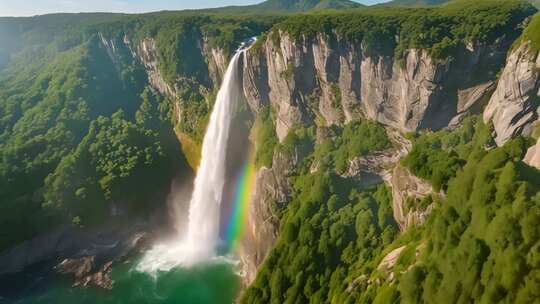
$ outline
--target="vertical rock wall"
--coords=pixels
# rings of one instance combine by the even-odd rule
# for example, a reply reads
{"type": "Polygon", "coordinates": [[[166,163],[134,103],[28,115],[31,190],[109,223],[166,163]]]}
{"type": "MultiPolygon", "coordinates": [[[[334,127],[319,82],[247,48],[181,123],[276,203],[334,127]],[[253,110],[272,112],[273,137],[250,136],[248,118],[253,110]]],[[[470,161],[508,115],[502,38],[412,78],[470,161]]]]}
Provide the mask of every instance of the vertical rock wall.
{"type": "Polygon", "coordinates": [[[327,125],[340,124],[362,115],[404,132],[414,131],[420,129],[437,129],[459,122],[459,118],[471,111],[480,111],[481,105],[492,92],[496,72],[504,63],[505,53],[509,43],[502,39],[493,45],[470,45],[459,51],[455,57],[442,60],[432,59],[426,50],[412,49],[406,51],[402,60],[383,54],[367,54],[362,45],[344,40],[336,35],[330,37],[320,34],[312,38],[304,37],[294,41],[287,33],[280,33],[279,43],[272,39],[267,40],[247,55],[244,76],[244,88],[250,104],[255,111],[268,104],[272,106],[276,115],[276,132],[282,140],[293,125],[314,123],[327,125]]]}
{"type": "Polygon", "coordinates": [[[507,59],[506,64],[501,74],[497,87],[486,108],[483,115],[485,123],[492,123],[496,134],[495,139],[498,145],[501,145],[511,138],[520,134],[527,135],[531,133],[533,124],[538,118],[538,108],[540,100],[540,55],[530,50],[530,44],[526,43],[521,45],[511,52],[507,59]]]}

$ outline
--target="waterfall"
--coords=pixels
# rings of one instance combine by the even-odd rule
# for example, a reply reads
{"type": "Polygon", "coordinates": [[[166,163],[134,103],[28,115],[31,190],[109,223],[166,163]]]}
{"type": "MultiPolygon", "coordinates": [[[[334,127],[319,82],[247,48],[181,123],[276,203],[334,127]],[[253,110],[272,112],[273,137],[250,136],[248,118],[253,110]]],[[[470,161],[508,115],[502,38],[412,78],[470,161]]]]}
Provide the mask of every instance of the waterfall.
{"type": "Polygon", "coordinates": [[[200,166],[197,171],[189,209],[189,221],[186,235],[173,243],[157,245],[147,252],[138,266],[138,270],[146,272],[154,272],[158,270],[166,271],[176,266],[181,265],[187,266],[213,258],[219,241],[220,209],[226,176],[226,161],[227,145],[233,116],[239,102],[243,97],[239,67],[240,59],[247,48],[243,43],[231,60],[225,74],[213,108],[203,142],[200,166]]]}
{"type": "Polygon", "coordinates": [[[244,51],[240,50],[233,57],[225,74],[222,85],[218,93],[203,142],[201,163],[196,176],[189,212],[189,220],[186,243],[193,255],[190,259],[207,259],[213,256],[219,237],[219,227],[220,207],[225,179],[227,142],[229,137],[231,122],[238,101],[242,95],[239,78],[239,59],[244,51]]]}

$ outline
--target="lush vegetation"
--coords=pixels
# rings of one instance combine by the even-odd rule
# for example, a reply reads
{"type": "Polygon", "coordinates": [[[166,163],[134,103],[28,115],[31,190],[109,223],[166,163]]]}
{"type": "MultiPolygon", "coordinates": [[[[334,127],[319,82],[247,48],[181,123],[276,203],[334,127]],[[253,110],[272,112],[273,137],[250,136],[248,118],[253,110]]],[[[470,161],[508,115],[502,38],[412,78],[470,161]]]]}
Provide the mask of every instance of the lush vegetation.
{"type": "Polygon", "coordinates": [[[453,131],[443,130],[435,133],[429,132],[423,134],[414,139],[414,145],[412,151],[402,160],[402,164],[410,169],[412,173],[431,182],[436,191],[443,190],[447,188],[449,180],[456,175],[456,173],[465,163],[468,156],[474,148],[476,149],[494,144],[491,139],[491,130],[476,117],[468,117],[462,124],[459,129],[453,131]]]}
{"type": "Polygon", "coordinates": [[[524,303],[534,302],[537,296],[538,260],[540,209],[540,172],[526,165],[521,161],[529,144],[527,139],[518,138],[499,148],[492,148],[491,130],[478,117],[469,117],[458,129],[424,133],[414,138],[413,152],[403,161],[411,171],[428,179],[447,194],[436,201],[430,195],[419,203],[424,205],[435,204],[435,208],[424,226],[411,227],[404,233],[399,234],[391,211],[391,194],[385,186],[380,185],[372,189],[363,189],[335,175],[333,170],[320,170],[314,173],[305,170],[293,178],[294,193],[289,204],[282,213],[279,238],[277,244],[265,261],[255,281],[243,296],[242,303],[441,303],[474,302],[492,303],[501,302],[524,303]],[[389,269],[380,268],[379,264],[386,255],[396,248],[401,250],[394,265],[389,269]]]}
{"type": "Polygon", "coordinates": [[[471,154],[467,164],[450,183],[446,199],[430,220],[423,236],[426,247],[416,264],[401,279],[398,286],[403,302],[422,302],[453,303],[462,301],[469,302],[511,302],[526,303],[533,302],[537,296],[538,269],[537,252],[540,215],[536,211],[540,206],[538,182],[540,176],[538,171],[528,167],[520,161],[526,147],[524,140],[519,139],[508,143],[504,147],[486,152],[478,149],[471,154]]]}
{"type": "Polygon", "coordinates": [[[197,145],[201,142],[220,76],[211,75],[209,65],[203,54],[205,47],[222,49],[227,58],[242,40],[265,31],[281,17],[236,15],[207,12],[167,12],[139,15],[99,14],[62,14],[23,18],[0,18],[0,104],[0,230],[0,250],[61,224],[73,222],[79,225],[93,224],[106,220],[111,209],[127,213],[148,214],[149,201],[161,199],[173,175],[186,169],[173,128],[186,143],[192,165],[196,165],[197,145]],[[167,100],[148,89],[148,77],[141,62],[131,54],[144,42],[151,48],[150,38],[155,44],[155,53],[146,59],[156,61],[161,75],[169,87],[174,88],[176,100],[167,100]],[[174,103],[180,104],[179,117],[172,117],[174,103]]]}
{"type": "Polygon", "coordinates": [[[120,14],[98,13],[86,13],[84,14],[54,14],[24,18],[16,18],[0,17],[0,38],[3,43],[0,46],[0,68],[5,67],[10,61],[15,54],[26,49],[30,45],[34,48],[38,47],[46,50],[48,54],[66,50],[81,43],[87,38],[89,33],[87,29],[92,26],[105,22],[109,22],[122,17],[120,14]]]}
{"type": "Polygon", "coordinates": [[[527,17],[534,13],[535,9],[531,5],[519,0],[481,0],[479,1],[456,1],[444,6],[431,8],[395,8],[391,7],[363,9],[354,11],[300,15],[293,18],[288,18],[274,26],[274,32],[284,31],[290,34],[293,38],[298,39],[303,36],[309,39],[318,33],[324,33],[328,35],[336,33],[341,37],[357,43],[362,43],[367,52],[388,55],[395,55],[399,60],[404,54],[405,50],[412,48],[427,49],[434,58],[442,58],[455,54],[456,50],[463,49],[468,42],[482,43],[492,43],[504,34],[510,39],[519,37],[520,31],[516,26],[527,17]]]}
{"type": "Polygon", "coordinates": [[[77,217],[79,224],[94,223],[102,221],[106,218],[112,204],[117,209],[127,213],[152,211],[152,205],[148,201],[164,199],[171,178],[181,166],[180,150],[169,123],[171,119],[168,102],[152,94],[149,88],[143,92],[143,99],[134,123],[127,120],[124,113],[121,109],[109,118],[101,116],[92,122],[87,134],[73,151],[63,158],[53,173],[46,178],[44,189],[45,208],[60,209],[73,218],[77,217]]]}
{"type": "Polygon", "coordinates": [[[264,10],[270,10],[288,12],[299,12],[322,9],[344,9],[349,8],[362,7],[362,5],[358,3],[348,0],[281,0],[269,0],[257,5],[253,8],[264,10]]]}
{"type": "Polygon", "coordinates": [[[389,2],[384,4],[384,5],[405,6],[429,6],[445,4],[446,3],[450,1],[448,0],[394,0],[389,2]]]}
{"type": "Polygon", "coordinates": [[[262,109],[258,115],[254,124],[256,149],[255,163],[257,167],[265,166],[270,168],[272,165],[273,155],[274,149],[278,142],[278,139],[276,134],[275,129],[274,121],[272,113],[269,107],[265,107],[267,108],[262,109]]]}
{"type": "Polygon", "coordinates": [[[342,128],[331,127],[333,136],[326,138],[315,147],[315,152],[313,156],[315,161],[322,170],[331,169],[339,173],[344,173],[347,169],[349,165],[349,161],[357,157],[365,155],[371,152],[383,150],[390,147],[391,144],[383,127],[376,123],[371,121],[354,121],[347,124],[342,128]]]}
{"type": "MultiPolygon", "coordinates": [[[[95,34],[81,30],[75,39],[71,28],[62,33],[59,26],[50,26],[58,31],[48,44],[31,34],[39,29],[29,26],[22,38],[20,51],[13,54],[10,63],[0,71],[0,208],[2,212],[0,216],[0,250],[63,223],[91,224],[105,220],[114,203],[119,210],[140,211],[145,208],[134,207],[148,202],[148,197],[163,195],[175,170],[182,170],[182,158],[172,130],[168,103],[146,88],[147,78],[141,66],[120,55],[114,63],[95,34]],[[125,191],[142,184],[141,191],[125,191]]],[[[44,36],[49,28],[43,25],[44,36]]]]}
{"type": "Polygon", "coordinates": [[[392,242],[397,233],[397,229],[392,217],[391,196],[387,188],[382,185],[369,191],[358,192],[344,180],[331,173],[318,172],[314,174],[306,174],[295,179],[295,197],[289,204],[286,212],[281,221],[280,238],[259,272],[256,280],[243,296],[242,303],[327,303],[331,301],[342,303],[341,291],[347,288],[345,278],[350,271],[377,256],[384,246],[392,242]]]}
{"type": "Polygon", "coordinates": [[[533,51],[538,53],[540,50],[540,13],[537,13],[532,19],[529,24],[524,31],[520,40],[523,41],[530,41],[531,45],[533,51]]]}
{"type": "MultiPolygon", "coordinates": [[[[443,5],[456,0],[395,0],[388,2],[383,4],[383,5],[404,6],[411,6],[415,7],[426,6],[443,5]]],[[[540,7],[540,1],[538,0],[525,0],[535,6],[538,10],[540,7]]]]}
{"type": "MultiPolygon", "coordinates": [[[[446,57],[472,41],[490,44],[503,35],[510,39],[520,34],[519,24],[534,11],[521,1],[483,0],[479,1],[458,1],[440,8],[418,9],[375,8],[363,10],[329,11],[291,16],[234,16],[212,12],[170,12],[128,16],[103,14],[61,15],[23,19],[0,19],[0,36],[5,42],[0,47],[0,251],[60,224],[93,225],[106,221],[111,213],[146,215],[159,204],[173,175],[187,170],[173,131],[173,105],[181,106],[176,131],[200,143],[217,88],[201,49],[201,42],[222,49],[229,57],[241,40],[267,31],[267,39],[278,39],[277,30],[287,31],[296,39],[337,32],[340,37],[363,45],[367,52],[400,57],[409,48],[425,48],[436,58],[446,57]],[[133,48],[147,38],[154,38],[159,71],[169,86],[176,89],[176,101],[150,90],[142,64],[133,58],[123,39],[133,48]],[[116,44],[114,56],[104,45],[102,38],[116,44]]],[[[539,172],[520,162],[529,142],[520,137],[499,148],[493,147],[490,128],[475,116],[465,120],[460,128],[414,135],[412,152],[401,161],[412,173],[431,182],[435,190],[445,192],[444,196],[406,202],[435,207],[426,224],[400,233],[392,215],[392,192],[383,184],[365,189],[357,179],[343,178],[352,159],[391,147],[384,129],[373,121],[354,121],[342,127],[295,127],[280,144],[276,138],[273,113],[268,107],[259,113],[254,126],[257,166],[271,166],[275,152],[299,160],[289,179],[293,187],[291,201],[276,213],[280,222],[280,236],[252,286],[242,296],[243,303],[379,303],[532,302],[538,298],[537,286],[540,279],[540,197],[539,172]],[[377,268],[384,255],[405,245],[394,267],[388,271],[377,268]]],[[[537,45],[538,15],[522,35],[537,45]]]]}
{"type": "Polygon", "coordinates": [[[383,185],[361,190],[354,180],[341,177],[337,174],[345,170],[340,166],[348,166],[348,159],[390,147],[390,143],[383,128],[375,123],[367,121],[354,121],[341,128],[332,128],[333,135],[322,144],[315,144],[313,128],[294,128],[283,141],[275,147],[276,153],[282,153],[299,158],[299,163],[292,177],[294,192],[293,198],[284,210],[278,211],[280,218],[280,236],[277,244],[259,272],[256,280],[243,296],[242,303],[302,303],[306,302],[325,303],[334,298],[339,302],[344,299],[340,292],[345,287],[344,278],[348,273],[357,271],[364,266],[363,263],[378,255],[384,246],[390,244],[397,234],[397,226],[392,218],[391,195],[387,187],[383,185]],[[315,173],[310,173],[310,168],[314,161],[321,164],[315,173]]]}
{"type": "Polygon", "coordinates": [[[188,140],[198,144],[202,142],[203,135],[216,94],[219,84],[221,75],[216,75],[216,71],[211,70],[209,59],[213,55],[209,53],[211,48],[222,50],[226,60],[232,55],[242,40],[256,36],[267,30],[281,17],[277,16],[259,15],[255,17],[250,15],[230,15],[222,13],[184,11],[186,12],[166,12],[132,16],[126,17],[116,21],[99,25],[94,29],[121,46],[126,36],[132,45],[136,46],[143,42],[150,46],[155,42],[156,62],[160,73],[167,85],[175,91],[177,101],[181,106],[178,129],[188,140]]]}

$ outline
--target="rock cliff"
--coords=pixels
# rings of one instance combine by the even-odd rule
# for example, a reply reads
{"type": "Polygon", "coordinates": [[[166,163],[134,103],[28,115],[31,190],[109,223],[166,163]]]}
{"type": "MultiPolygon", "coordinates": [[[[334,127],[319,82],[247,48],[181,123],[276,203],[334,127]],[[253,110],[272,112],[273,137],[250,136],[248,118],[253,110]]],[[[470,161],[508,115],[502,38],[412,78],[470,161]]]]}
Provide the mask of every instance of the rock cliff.
{"type": "Polygon", "coordinates": [[[312,38],[303,37],[296,41],[286,33],[280,32],[279,39],[268,39],[251,51],[246,58],[244,74],[244,88],[250,104],[255,111],[265,104],[271,104],[277,115],[276,130],[279,138],[283,139],[294,124],[322,123],[327,125],[344,123],[359,115],[363,115],[404,132],[414,131],[425,128],[438,129],[457,122],[461,116],[471,111],[479,112],[491,93],[496,72],[503,64],[509,42],[501,38],[491,45],[484,45],[471,43],[451,58],[435,60],[425,50],[411,49],[406,51],[402,60],[386,54],[368,53],[362,45],[353,43],[335,35],[329,37],[320,34],[312,38]]]}
{"type": "Polygon", "coordinates": [[[524,160],[524,162],[531,166],[535,167],[539,169],[540,169],[540,138],[537,143],[528,150],[524,160]]]}
{"type": "Polygon", "coordinates": [[[424,208],[418,208],[415,206],[408,206],[408,200],[413,200],[422,199],[433,192],[433,189],[430,183],[419,178],[410,173],[407,169],[401,166],[397,165],[394,169],[388,181],[392,189],[392,207],[394,215],[394,218],[402,231],[413,225],[421,225],[433,209],[433,204],[429,205],[424,208]]]}
{"type": "Polygon", "coordinates": [[[283,208],[290,199],[292,191],[288,178],[293,173],[295,168],[304,156],[297,149],[292,154],[276,151],[273,156],[273,166],[270,168],[263,167],[258,170],[254,194],[248,212],[248,221],[245,236],[240,247],[240,257],[242,261],[242,274],[243,282],[246,286],[254,280],[257,270],[268,254],[277,240],[279,224],[279,219],[275,213],[279,208],[283,208]]]}
{"type": "Polygon", "coordinates": [[[540,55],[532,51],[528,43],[524,43],[511,52],[507,59],[506,64],[501,74],[497,87],[484,112],[484,121],[492,123],[496,134],[495,139],[498,145],[501,145],[514,136],[522,134],[529,135],[532,130],[532,125],[538,118],[538,107],[540,99],[540,55]]]}
{"type": "MultiPolygon", "coordinates": [[[[147,75],[149,83],[154,89],[164,95],[175,98],[177,97],[178,85],[178,80],[192,77],[192,75],[177,75],[177,79],[167,82],[160,69],[158,47],[154,38],[150,37],[143,38],[138,41],[133,41],[129,36],[125,35],[122,37],[107,37],[100,33],[99,35],[102,46],[105,48],[111,59],[117,66],[127,60],[132,64],[142,64],[147,75]]],[[[195,47],[200,53],[206,64],[205,70],[208,70],[209,83],[201,83],[201,85],[205,85],[207,90],[218,89],[221,82],[222,77],[227,68],[228,60],[223,49],[211,47],[207,38],[202,36],[197,39],[195,47]]]]}

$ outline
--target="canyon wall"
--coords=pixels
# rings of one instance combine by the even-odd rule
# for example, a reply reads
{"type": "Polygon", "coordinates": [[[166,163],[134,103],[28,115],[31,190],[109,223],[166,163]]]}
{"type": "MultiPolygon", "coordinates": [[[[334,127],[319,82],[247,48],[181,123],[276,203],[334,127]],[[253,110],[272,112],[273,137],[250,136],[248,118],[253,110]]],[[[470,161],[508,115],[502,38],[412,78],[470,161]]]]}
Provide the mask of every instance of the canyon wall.
{"type": "MultiPolygon", "coordinates": [[[[421,130],[456,126],[465,115],[480,113],[495,89],[496,73],[503,65],[511,42],[501,38],[491,45],[486,45],[470,43],[451,58],[434,60],[426,50],[410,49],[405,52],[403,59],[399,60],[388,54],[369,54],[362,45],[345,40],[336,35],[330,36],[319,34],[312,38],[302,37],[295,41],[288,33],[280,32],[279,39],[270,39],[260,42],[249,51],[245,59],[243,77],[245,94],[252,111],[257,112],[265,106],[271,106],[275,116],[276,133],[280,141],[284,139],[290,129],[296,125],[315,125],[320,126],[339,125],[360,117],[366,117],[380,122],[395,134],[421,130]]],[[[393,152],[396,156],[388,169],[370,173],[375,180],[385,180],[392,187],[395,220],[403,231],[412,225],[421,224],[433,207],[422,210],[405,210],[406,199],[421,199],[432,191],[431,186],[399,166],[394,169],[400,157],[408,152],[402,136],[400,140],[394,140],[401,148],[393,152]]],[[[265,237],[266,244],[256,250],[249,246],[245,251],[247,257],[253,257],[248,264],[246,278],[248,284],[254,277],[255,271],[270,247],[267,240],[274,240],[277,231],[272,222],[261,218],[263,206],[271,195],[256,195],[252,203],[249,228],[257,235],[257,231],[273,231],[265,237]]],[[[275,168],[264,168],[259,171],[257,186],[268,193],[277,193],[289,187],[286,176],[275,175],[275,168]]],[[[355,165],[376,168],[382,164],[369,164],[369,157],[364,161],[351,161],[349,171],[353,170],[355,165]]],[[[378,157],[376,161],[383,162],[390,157],[378,157]]]]}
{"type": "MultiPolygon", "coordinates": [[[[130,64],[142,64],[148,77],[149,84],[157,91],[164,95],[172,97],[176,97],[178,89],[176,81],[191,77],[191,75],[177,75],[177,79],[171,83],[166,81],[160,69],[159,60],[158,47],[154,38],[148,37],[142,39],[136,42],[126,35],[122,37],[106,37],[100,33],[99,35],[102,45],[106,50],[113,63],[119,65],[126,60],[131,61],[130,64]]],[[[207,38],[200,36],[197,40],[195,47],[200,53],[205,62],[210,83],[206,89],[218,89],[228,64],[228,60],[223,49],[211,47],[207,38]]],[[[184,60],[184,58],[179,58],[179,60],[184,60]]]]}
{"type": "Polygon", "coordinates": [[[283,139],[293,125],[314,123],[318,118],[325,125],[340,124],[362,115],[403,132],[415,131],[421,129],[437,129],[458,123],[460,118],[470,112],[478,113],[493,90],[496,71],[503,65],[509,41],[501,39],[492,45],[471,44],[459,51],[455,57],[438,60],[433,59],[426,50],[416,49],[407,50],[401,60],[385,54],[369,54],[361,45],[349,42],[337,36],[327,37],[320,34],[312,38],[302,37],[297,42],[286,33],[281,33],[278,44],[274,39],[268,39],[249,53],[246,59],[244,78],[245,93],[254,111],[269,103],[277,114],[276,129],[279,138],[283,139]]]}

